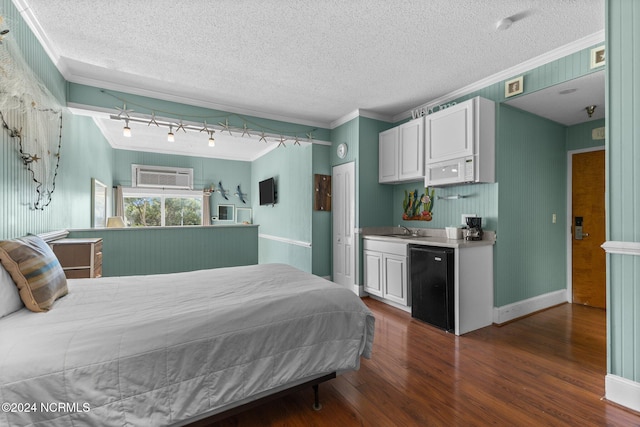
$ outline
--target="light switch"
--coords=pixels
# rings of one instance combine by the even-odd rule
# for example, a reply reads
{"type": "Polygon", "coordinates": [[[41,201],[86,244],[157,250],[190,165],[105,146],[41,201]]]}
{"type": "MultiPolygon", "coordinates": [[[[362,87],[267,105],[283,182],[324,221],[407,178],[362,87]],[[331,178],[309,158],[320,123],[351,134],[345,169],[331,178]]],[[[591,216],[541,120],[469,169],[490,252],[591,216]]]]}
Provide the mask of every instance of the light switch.
{"type": "Polygon", "coordinates": [[[554,225],[557,221],[557,217],[556,213],[553,213],[552,216],[552,222],[554,225]]]}

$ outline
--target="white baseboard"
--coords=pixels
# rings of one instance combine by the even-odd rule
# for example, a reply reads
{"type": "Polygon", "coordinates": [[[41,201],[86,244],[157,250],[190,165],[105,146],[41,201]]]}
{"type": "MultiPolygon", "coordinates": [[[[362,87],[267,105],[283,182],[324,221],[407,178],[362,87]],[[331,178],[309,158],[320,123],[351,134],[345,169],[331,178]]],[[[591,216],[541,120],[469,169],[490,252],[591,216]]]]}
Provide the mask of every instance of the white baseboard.
{"type": "Polygon", "coordinates": [[[605,378],[605,398],[610,401],[635,411],[640,412],[640,383],[636,382],[611,374],[607,374],[605,378]]]}
{"type": "Polygon", "coordinates": [[[567,289],[556,291],[511,304],[500,307],[494,307],[493,314],[493,323],[500,324],[522,317],[547,308],[567,302],[567,289]]]}

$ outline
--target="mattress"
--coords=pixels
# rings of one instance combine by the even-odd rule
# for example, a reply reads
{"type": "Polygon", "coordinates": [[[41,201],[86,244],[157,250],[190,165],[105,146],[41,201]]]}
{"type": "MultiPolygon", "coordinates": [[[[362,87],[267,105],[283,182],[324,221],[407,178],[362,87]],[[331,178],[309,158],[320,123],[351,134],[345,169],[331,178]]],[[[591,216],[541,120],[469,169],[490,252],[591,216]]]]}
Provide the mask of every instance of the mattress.
{"type": "Polygon", "coordinates": [[[360,356],[371,357],[375,318],[353,291],[286,265],[270,264],[157,275],[68,280],[69,294],[58,300],[48,313],[34,313],[24,309],[0,319],[0,400],[3,404],[0,426],[45,425],[156,426],[177,424],[205,413],[215,413],[233,405],[321,374],[359,369],[360,356]]]}

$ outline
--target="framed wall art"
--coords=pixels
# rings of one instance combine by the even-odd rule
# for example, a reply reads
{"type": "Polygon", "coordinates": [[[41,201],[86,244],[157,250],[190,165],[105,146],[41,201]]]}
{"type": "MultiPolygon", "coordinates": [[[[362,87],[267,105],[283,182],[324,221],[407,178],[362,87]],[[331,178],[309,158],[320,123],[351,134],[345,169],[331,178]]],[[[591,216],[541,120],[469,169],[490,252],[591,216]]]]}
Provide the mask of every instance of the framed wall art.
{"type": "Polygon", "coordinates": [[[91,219],[92,228],[103,228],[106,226],[107,212],[107,193],[108,187],[97,179],[93,178],[91,180],[92,189],[91,214],[92,221],[91,219]]]}
{"type": "Polygon", "coordinates": [[[606,56],[605,53],[605,46],[603,45],[598,47],[591,49],[591,54],[590,67],[591,69],[605,65],[606,56]]]}
{"type": "Polygon", "coordinates": [[[505,82],[505,97],[513,96],[519,94],[523,92],[523,75],[505,82]]]}

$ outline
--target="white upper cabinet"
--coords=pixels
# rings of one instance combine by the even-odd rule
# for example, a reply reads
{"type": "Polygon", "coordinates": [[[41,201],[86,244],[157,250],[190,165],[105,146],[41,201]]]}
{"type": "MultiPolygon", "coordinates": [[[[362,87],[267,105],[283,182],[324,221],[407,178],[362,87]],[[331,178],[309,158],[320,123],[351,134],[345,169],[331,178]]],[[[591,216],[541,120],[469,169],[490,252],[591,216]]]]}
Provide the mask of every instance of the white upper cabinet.
{"type": "Polygon", "coordinates": [[[495,182],[495,102],[480,97],[476,97],[469,100],[429,115],[425,117],[425,157],[424,164],[425,186],[434,186],[458,184],[476,182],[495,182]]]}
{"type": "Polygon", "coordinates": [[[425,159],[427,163],[433,163],[473,155],[474,132],[473,99],[438,112],[426,117],[425,122],[425,138],[427,150],[425,159]]]}
{"type": "Polygon", "coordinates": [[[379,183],[393,182],[397,181],[398,173],[397,161],[398,143],[398,127],[379,133],[379,183]]]}
{"type": "Polygon", "coordinates": [[[379,183],[392,183],[421,180],[424,176],[424,118],[421,117],[385,131],[379,134],[379,183]]]}

